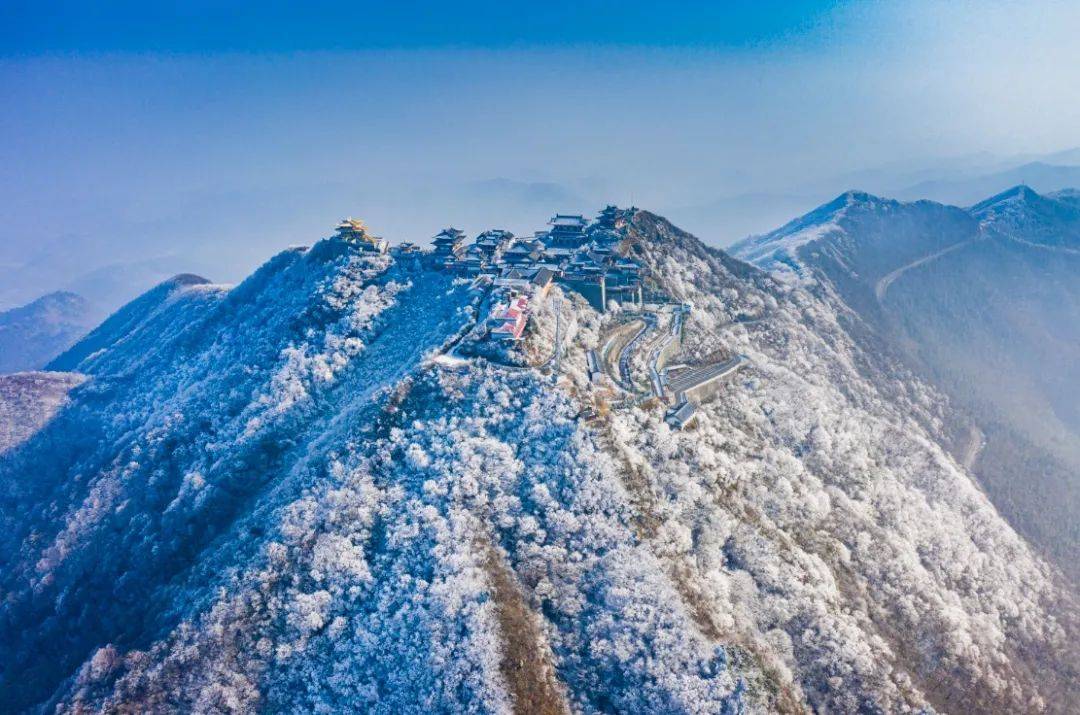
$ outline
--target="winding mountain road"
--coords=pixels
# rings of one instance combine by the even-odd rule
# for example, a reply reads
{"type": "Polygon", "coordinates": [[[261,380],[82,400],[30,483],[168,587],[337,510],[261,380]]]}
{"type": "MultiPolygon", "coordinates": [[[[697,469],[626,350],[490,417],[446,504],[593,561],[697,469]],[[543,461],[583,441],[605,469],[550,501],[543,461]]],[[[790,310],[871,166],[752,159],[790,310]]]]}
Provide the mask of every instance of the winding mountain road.
{"type": "Polygon", "coordinates": [[[630,368],[630,361],[639,344],[644,338],[656,325],[656,316],[651,313],[646,313],[642,316],[644,324],[634,337],[624,346],[619,355],[619,367],[620,381],[625,389],[633,393],[634,389],[630,368]]]}
{"type": "Polygon", "coordinates": [[[740,354],[725,361],[691,368],[677,375],[669,380],[669,388],[677,395],[685,391],[702,385],[717,379],[721,379],[730,375],[748,364],[748,359],[740,354]]]}
{"type": "Polygon", "coordinates": [[[889,287],[904,273],[914,268],[918,267],[968,245],[979,239],[970,239],[970,240],[959,242],[939,251],[921,258],[894,270],[883,277],[875,285],[875,295],[879,303],[882,302],[889,287]]]}
{"type": "Polygon", "coordinates": [[[682,310],[676,310],[672,316],[671,326],[668,332],[654,347],[651,351],[649,357],[650,382],[654,396],[663,398],[663,385],[660,374],[659,367],[660,356],[663,352],[680,333],[683,316],[682,310]]]}

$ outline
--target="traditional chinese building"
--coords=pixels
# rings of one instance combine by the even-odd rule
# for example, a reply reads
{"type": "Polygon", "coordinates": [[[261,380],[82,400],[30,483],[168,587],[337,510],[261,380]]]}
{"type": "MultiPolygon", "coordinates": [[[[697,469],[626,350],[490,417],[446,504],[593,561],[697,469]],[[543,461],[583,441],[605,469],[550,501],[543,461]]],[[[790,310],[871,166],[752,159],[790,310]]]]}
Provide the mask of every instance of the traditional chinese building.
{"type": "Polygon", "coordinates": [[[490,335],[493,340],[517,340],[522,337],[528,318],[528,299],[522,295],[514,298],[507,304],[498,306],[493,312],[493,316],[490,320],[490,335]]]}
{"type": "Polygon", "coordinates": [[[551,228],[548,232],[546,244],[553,247],[572,248],[581,247],[587,241],[586,230],[588,223],[582,215],[568,215],[556,214],[549,222],[551,228]]]}
{"type": "Polygon", "coordinates": [[[490,264],[487,253],[479,246],[474,244],[467,247],[457,260],[455,265],[459,273],[468,276],[474,276],[478,275],[486,269],[490,264]]]}
{"type": "Polygon", "coordinates": [[[450,227],[443,230],[433,238],[432,242],[434,247],[432,257],[434,264],[440,267],[450,267],[462,256],[465,250],[465,234],[459,229],[450,227]]]}
{"type": "Polygon", "coordinates": [[[593,226],[604,229],[615,230],[624,222],[620,210],[614,205],[608,205],[600,212],[593,226]]]}
{"type": "Polygon", "coordinates": [[[385,253],[388,248],[388,242],[382,238],[369,234],[363,221],[349,217],[337,224],[335,238],[357,245],[364,251],[379,253],[385,253]]]}
{"type": "Polygon", "coordinates": [[[499,261],[504,253],[512,244],[514,240],[514,236],[511,232],[500,229],[493,229],[481,233],[476,239],[473,245],[483,253],[488,261],[493,263],[499,261]]]}
{"type": "Polygon", "coordinates": [[[542,245],[535,241],[521,241],[510,246],[502,255],[501,259],[506,265],[515,266],[529,265],[537,262],[543,257],[542,245]]]}
{"type": "Polygon", "coordinates": [[[402,255],[415,255],[421,253],[422,251],[421,247],[414,243],[410,242],[403,242],[391,248],[391,252],[402,255]]]}

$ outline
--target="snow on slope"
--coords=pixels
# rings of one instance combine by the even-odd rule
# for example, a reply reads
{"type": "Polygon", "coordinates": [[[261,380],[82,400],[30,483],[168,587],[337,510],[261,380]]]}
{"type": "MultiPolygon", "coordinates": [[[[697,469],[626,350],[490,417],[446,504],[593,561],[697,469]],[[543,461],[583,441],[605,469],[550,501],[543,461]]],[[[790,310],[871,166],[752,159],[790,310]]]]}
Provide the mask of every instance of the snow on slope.
{"type": "MultiPolygon", "coordinates": [[[[73,711],[304,711],[643,712],[958,711],[1065,711],[1075,651],[1053,572],[1009,529],[935,438],[946,405],[932,389],[860,348],[841,324],[842,304],[776,282],[641,211],[631,225],[628,244],[667,292],[695,304],[685,340],[690,357],[734,351],[750,356],[752,369],[702,410],[697,430],[672,433],[659,409],[643,404],[587,425],[578,416],[589,389],[583,348],[597,346],[601,317],[579,299],[563,298],[564,374],[559,380],[477,359],[466,365],[432,359],[471,319],[477,295],[448,276],[359,255],[335,241],[281,254],[233,290],[188,285],[83,353],[76,366],[93,377],[48,426],[1,464],[0,580],[6,596],[0,621],[0,684],[7,702],[73,711]]],[[[549,325],[531,338],[536,355],[551,354],[549,325]]]]}
{"type": "MultiPolygon", "coordinates": [[[[226,596],[192,629],[175,632],[151,657],[131,663],[104,702],[146,707],[146,693],[175,700],[183,692],[195,709],[231,697],[241,709],[256,703],[276,711],[318,708],[387,712],[413,711],[421,705],[467,711],[508,711],[515,684],[504,673],[500,612],[508,606],[493,597],[488,552],[506,560],[527,593],[540,636],[524,650],[552,655],[561,685],[551,687],[545,704],[561,711],[564,697],[577,709],[631,712],[725,712],[737,703],[736,682],[727,670],[724,649],[700,635],[687,617],[655,557],[632,537],[627,501],[607,459],[579,428],[567,397],[529,374],[478,367],[458,373],[436,368],[404,386],[364,441],[328,460],[318,484],[286,508],[256,566],[237,575],[226,596]]],[[[92,660],[82,671],[73,704],[92,702],[96,684],[92,660]]]]}
{"type": "Polygon", "coordinates": [[[803,276],[801,263],[798,257],[799,249],[842,230],[838,223],[848,208],[858,201],[872,199],[869,195],[858,192],[848,192],[830,202],[768,234],[749,237],[734,244],[729,250],[731,254],[765,270],[772,270],[785,279],[795,280],[803,276]]]}
{"type": "MultiPolygon", "coordinates": [[[[867,351],[890,351],[945,391],[957,407],[957,419],[948,420],[948,432],[967,435],[976,421],[988,440],[974,467],[981,484],[1009,522],[1059,565],[1075,583],[1080,579],[1080,565],[1075,556],[1080,539],[1074,515],[1080,503],[1080,427],[1078,354],[1080,322],[1080,283],[1077,279],[1080,250],[1080,193],[1070,190],[1043,195],[1019,185],[964,210],[924,201],[849,205],[839,221],[842,230],[805,247],[799,254],[804,275],[812,278],[819,296],[835,295],[861,320],[850,323],[875,337],[867,351]]],[[[954,444],[956,455],[966,447],[954,444]]]]}
{"type": "Polygon", "coordinates": [[[426,359],[468,322],[473,295],[443,274],[405,269],[327,241],[306,252],[285,252],[231,292],[189,286],[140,316],[134,329],[89,350],[78,366],[94,377],[84,394],[51,426],[53,434],[81,431],[88,439],[55,455],[26,450],[0,468],[6,502],[4,585],[9,597],[0,631],[7,701],[26,705],[46,699],[63,711],[90,708],[182,711],[355,709],[388,712],[425,708],[495,712],[537,701],[544,711],[584,710],[734,712],[743,696],[722,645],[699,634],[658,564],[628,528],[628,504],[607,460],[575,420],[572,401],[533,373],[479,366],[461,374],[426,359]],[[513,644],[534,660],[524,670],[503,654],[513,644]],[[17,479],[32,470],[43,476],[32,486],[17,479]]]}
{"type": "Polygon", "coordinates": [[[386,270],[388,259],[364,259],[332,243],[320,243],[310,251],[285,251],[231,292],[195,284],[176,290],[131,321],[133,330],[83,348],[79,368],[94,378],[74,404],[57,417],[37,442],[45,446],[48,435],[67,434],[65,448],[46,453],[28,447],[0,466],[0,487],[13,509],[6,509],[2,576],[9,599],[6,623],[25,634],[4,652],[5,673],[48,672],[4,684],[30,700],[49,695],[60,677],[106,636],[143,640],[178,617],[170,580],[189,575],[200,582],[178,590],[179,595],[209,593],[202,588],[218,575],[197,567],[216,563],[207,552],[233,538],[242,542],[226,562],[243,551],[243,535],[231,531],[269,489],[296,489],[289,472],[340,404],[362,402],[363,394],[385,388],[384,380],[401,370],[410,350],[441,342],[461,302],[444,296],[436,279],[401,313],[397,295],[410,287],[407,276],[386,270]],[[67,644],[53,663],[40,662],[35,649],[59,637],[67,644]],[[90,615],[80,611],[102,593],[116,593],[116,599],[90,615]],[[40,595],[65,593],[56,613],[42,610],[40,595]],[[381,371],[355,369],[361,355],[374,359],[381,371]],[[39,475],[32,482],[19,478],[28,472],[39,475]]]}
{"type": "Polygon", "coordinates": [[[848,311],[839,300],[815,298],[800,290],[779,294],[767,290],[769,279],[738,280],[729,260],[655,218],[641,213],[635,223],[643,251],[662,283],[695,306],[687,327],[687,352],[704,356],[719,350],[749,355],[753,373],[701,410],[698,429],[686,433],[670,431],[658,411],[637,410],[613,416],[609,439],[635,473],[640,503],[647,505],[654,549],[665,562],[677,564],[706,617],[726,639],[747,641],[816,709],[901,711],[929,706],[945,711],[1067,711],[1076,693],[1076,603],[1058,585],[1058,576],[1005,523],[968,475],[937,441],[947,403],[939,394],[899,367],[862,351],[838,320],[848,311]],[[734,321],[739,315],[763,318],[750,325],[734,321]]]}
{"type": "Polygon", "coordinates": [[[971,208],[971,213],[980,221],[981,225],[996,236],[1005,237],[1031,245],[1072,253],[1080,253],[1080,193],[1070,190],[1041,195],[1026,186],[1020,185],[977,204],[971,208]]]}
{"type": "Polygon", "coordinates": [[[109,347],[117,340],[134,331],[138,325],[173,296],[192,286],[210,284],[206,279],[189,274],[182,274],[163,282],[119,310],[83,339],[59,356],[55,357],[47,367],[52,370],[72,369],[91,354],[109,347]]]}
{"type": "Polygon", "coordinates": [[[63,373],[31,372],[0,376],[0,453],[10,450],[28,439],[51,419],[61,407],[67,404],[69,391],[80,384],[85,378],[79,374],[63,373]]]}
{"type": "Polygon", "coordinates": [[[829,243],[840,244],[858,239],[859,245],[851,247],[850,253],[860,253],[865,261],[868,254],[879,253],[891,259],[893,269],[975,238],[978,224],[1015,240],[1022,235],[1028,236],[1031,243],[1064,250],[1080,250],[1080,236],[1074,227],[1080,224],[1080,195],[1071,189],[1040,196],[1027,186],[1017,186],[976,204],[967,210],[926,201],[903,202],[880,198],[860,191],[850,191],[769,233],[744,239],[729,248],[731,255],[770,272],[779,280],[799,278],[804,285],[813,282],[803,253],[829,243]],[[913,251],[902,258],[893,256],[893,251],[913,251]]]}
{"type": "Polygon", "coordinates": [[[767,235],[749,238],[730,247],[733,255],[771,273],[775,279],[808,287],[816,282],[815,271],[824,268],[845,273],[853,279],[873,285],[903,266],[920,265],[979,237],[977,222],[964,210],[927,201],[905,203],[851,191],[767,235]]]}

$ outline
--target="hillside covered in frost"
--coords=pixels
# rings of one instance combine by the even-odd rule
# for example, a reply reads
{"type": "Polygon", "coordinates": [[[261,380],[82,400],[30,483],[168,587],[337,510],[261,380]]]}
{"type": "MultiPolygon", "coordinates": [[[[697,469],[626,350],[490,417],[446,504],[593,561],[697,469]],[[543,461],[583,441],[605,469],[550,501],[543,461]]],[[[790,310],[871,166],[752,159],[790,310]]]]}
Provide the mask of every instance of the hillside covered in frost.
{"type": "Polygon", "coordinates": [[[1080,194],[1069,190],[1043,195],[1019,185],[966,209],[926,201],[900,202],[852,191],[771,233],[734,245],[732,253],[763,268],[783,282],[797,281],[816,294],[833,293],[907,365],[945,392],[968,418],[950,422],[950,431],[960,433],[956,453],[973,471],[1005,518],[1080,584],[1080,394],[1080,194]]]}
{"type": "Polygon", "coordinates": [[[741,353],[750,362],[683,432],[670,427],[656,401],[609,401],[589,379],[586,356],[625,309],[602,314],[557,285],[531,318],[524,353],[558,358],[533,369],[459,351],[486,299],[473,282],[331,239],[280,254],[235,288],[186,277],[166,283],[118,313],[50,366],[77,375],[55,413],[0,456],[0,698],[15,711],[242,712],[922,712],[1066,712],[1077,695],[1076,610],[1057,573],[1012,530],[949,450],[949,401],[884,351],[870,350],[875,334],[838,297],[779,280],[710,248],[647,212],[636,211],[621,228],[620,250],[642,262],[650,287],[690,306],[680,359],[741,353]]]}
{"type": "Polygon", "coordinates": [[[68,403],[67,395],[70,390],[84,381],[84,375],[56,372],[24,372],[10,375],[0,375],[0,453],[13,449],[33,435],[52,419],[58,410],[68,403]]]}

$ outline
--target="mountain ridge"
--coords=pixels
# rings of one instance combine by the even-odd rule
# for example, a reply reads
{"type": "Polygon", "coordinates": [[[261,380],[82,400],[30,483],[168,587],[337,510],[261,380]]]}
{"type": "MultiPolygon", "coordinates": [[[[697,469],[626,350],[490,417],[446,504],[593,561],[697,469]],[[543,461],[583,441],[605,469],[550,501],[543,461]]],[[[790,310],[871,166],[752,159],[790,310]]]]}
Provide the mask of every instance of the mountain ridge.
{"type": "MultiPolygon", "coordinates": [[[[1080,544],[1080,534],[1068,526],[1069,514],[1080,505],[1074,474],[1080,473],[1080,421],[1072,405],[1079,376],[1075,371],[1078,313],[1077,274],[1080,269],[1080,207],[1075,190],[1042,195],[1022,184],[980,202],[962,213],[953,230],[943,231],[937,245],[925,243],[942,225],[914,230],[899,222],[847,222],[842,235],[801,248],[793,259],[803,280],[831,286],[908,360],[921,374],[941,385],[981,424],[981,431],[998,435],[985,446],[978,471],[1009,518],[1077,578],[1071,555],[1080,544]],[[1027,472],[1036,480],[1029,494],[1016,490],[1010,473],[1027,472]],[[892,242],[919,248],[907,256],[890,255],[878,247],[892,242]],[[1031,494],[1048,495],[1037,502],[1031,494]],[[878,270],[863,269],[875,263],[878,270]]],[[[770,244],[754,246],[764,258],[758,265],[769,270],[770,244]]],[[[917,204],[897,204],[908,213],[933,217],[917,204]]],[[[789,272],[782,263],[771,271],[789,272]]]]}
{"type": "Polygon", "coordinates": [[[576,293],[555,285],[551,300],[536,300],[523,351],[559,358],[531,368],[469,353],[486,302],[482,288],[411,261],[370,255],[334,239],[279,254],[234,289],[198,283],[136,306],[58,363],[89,375],[51,422],[0,461],[3,605],[0,687],[10,702],[60,709],[361,709],[394,712],[425,702],[447,709],[621,711],[775,712],[952,709],[965,702],[1001,712],[1032,703],[1063,713],[1069,692],[1068,632],[1050,616],[1064,612],[1054,574],[1002,521],[933,431],[950,409],[938,393],[853,337],[850,311],[836,300],[784,284],[644,211],[631,211],[620,229],[619,250],[640,262],[647,287],[689,306],[678,356],[694,364],[740,353],[751,366],[699,407],[694,428],[673,430],[659,405],[626,397],[591,379],[587,350],[599,350],[633,311],[599,312],[576,293]],[[526,662],[509,663],[510,641],[528,643],[526,662]],[[1066,653],[1046,664],[1035,653],[1066,653]]]}

